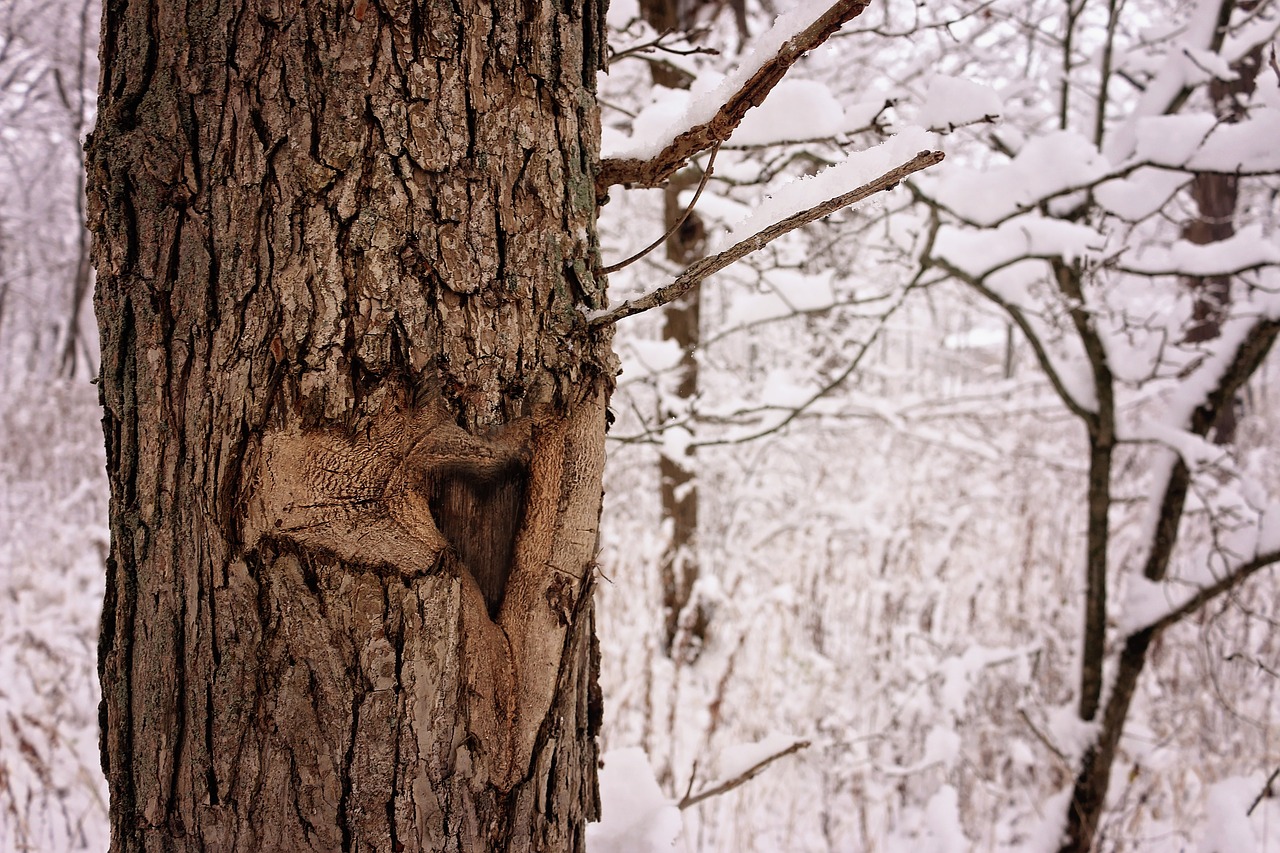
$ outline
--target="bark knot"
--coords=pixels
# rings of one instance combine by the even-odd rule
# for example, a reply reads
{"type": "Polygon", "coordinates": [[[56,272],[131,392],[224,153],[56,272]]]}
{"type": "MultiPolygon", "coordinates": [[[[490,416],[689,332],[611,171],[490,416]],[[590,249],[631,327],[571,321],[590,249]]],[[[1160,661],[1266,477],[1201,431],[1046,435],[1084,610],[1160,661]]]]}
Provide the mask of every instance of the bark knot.
{"type": "Polygon", "coordinates": [[[393,404],[374,416],[360,430],[287,428],[269,431],[263,437],[255,471],[248,479],[251,490],[245,521],[245,544],[250,550],[265,538],[281,539],[337,557],[345,563],[396,572],[409,578],[440,570],[452,556],[478,583],[491,616],[496,616],[511,567],[514,541],[522,516],[528,474],[530,428],[527,418],[485,436],[474,436],[456,425],[441,402],[413,411],[393,404]]]}

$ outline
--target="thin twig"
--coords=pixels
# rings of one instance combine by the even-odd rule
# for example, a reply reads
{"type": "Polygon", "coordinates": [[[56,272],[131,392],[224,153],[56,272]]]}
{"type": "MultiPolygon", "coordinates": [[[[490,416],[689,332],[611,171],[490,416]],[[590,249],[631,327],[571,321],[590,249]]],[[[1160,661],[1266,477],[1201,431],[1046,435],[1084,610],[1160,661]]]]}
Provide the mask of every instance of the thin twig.
{"type": "Polygon", "coordinates": [[[1259,804],[1270,795],[1272,786],[1280,775],[1280,766],[1278,766],[1271,774],[1255,799],[1246,812],[1246,816],[1251,816],[1259,804]]]}
{"type": "Polygon", "coordinates": [[[626,259],[603,269],[602,273],[607,275],[622,269],[641,259],[668,240],[687,221],[700,197],[712,173],[715,159],[721,146],[718,142],[711,150],[709,160],[700,180],[694,195],[681,217],[659,238],[637,253],[626,259]]]}
{"type": "Polygon", "coordinates": [[[1280,562],[1280,551],[1271,551],[1257,556],[1253,559],[1239,566],[1229,574],[1211,585],[1202,588],[1185,602],[1162,617],[1135,631],[1130,632],[1130,637],[1143,631],[1160,632],[1194,613],[1209,602],[1238,586],[1254,574],[1280,562]]]}
{"type": "MultiPolygon", "coordinates": [[[[985,281],[992,271],[988,271],[979,277],[970,274],[942,258],[936,257],[930,259],[930,263],[961,281],[967,283],[988,299],[1005,310],[1031,346],[1039,366],[1046,376],[1055,392],[1069,411],[1086,422],[1096,415],[1093,411],[1076,399],[1054,363],[1049,350],[1032,324],[1025,310],[986,285],[985,281]]],[[[1042,259],[1047,261],[1052,259],[1046,256],[1042,259]]]]}
{"type": "Polygon", "coordinates": [[[693,787],[697,778],[698,766],[697,760],[694,760],[692,766],[690,775],[684,796],[682,802],[686,800],[691,796],[693,787]]]}
{"type": "Polygon", "coordinates": [[[846,365],[844,369],[799,405],[793,408],[778,422],[749,434],[728,438],[693,443],[690,447],[743,444],[782,430],[820,400],[826,397],[842,385],[860,366],[863,359],[871,350],[872,346],[886,327],[888,318],[905,303],[908,295],[919,285],[917,281],[902,288],[898,299],[880,319],[880,321],[866,342],[862,344],[856,356],[846,365]]]}
{"type": "Polygon", "coordinates": [[[695,794],[687,794],[676,804],[681,811],[712,797],[720,795],[740,786],[755,777],[774,761],[810,746],[810,742],[806,740],[801,740],[794,742],[784,749],[758,762],[739,775],[725,781],[718,783],[695,794]]]}
{"type": "Polygon", "coordinates": [[[671,283],[633,301],[628,301],[604,313],[591,317],[588,324],[593,328],[612,324],[621,319],[664,305],[681,297],[709,277],[787,233],[877,193],[893,189],[907,176],[942,161],[945,155],[938,151],[922,151],[911,160],[864,185],[771,225],[717,254],[698,261],[691,265],[671,283]]]}
{"type": "Polygon", "coordinates": [[[1035,736],[1060,762],[1069,772],[1072,768],[1072,763],[1065,753],[1033,722],[1025,708],[1019,708],[1018,713],[1028,728],[1035,736]]]}

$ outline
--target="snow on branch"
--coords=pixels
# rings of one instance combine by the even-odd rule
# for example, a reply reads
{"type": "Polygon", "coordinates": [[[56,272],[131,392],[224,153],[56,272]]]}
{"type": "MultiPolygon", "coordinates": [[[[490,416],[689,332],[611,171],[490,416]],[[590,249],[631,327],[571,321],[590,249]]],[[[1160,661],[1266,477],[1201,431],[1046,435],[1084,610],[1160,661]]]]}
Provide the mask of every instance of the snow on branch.
{"type": "Polygon", "coordinates": [[[1178,240],[1168,247],[1146,247],[1129,253],[1114,266],[1118,271],[1150,276],[1175,275],[1203,277],[1216,276],[1231,276],[1268,266],[1280,265],[1280,245],[1269,240],[1258,223],[1244,227],[1229,238],[1206,244],[1199,244],[1186,240],[1178,240]]]}
{"type": "Polygon", "coordinates": [[[1244,177],[1280,174],[1280,147],[1273,143],[1280,135],[1280,109],[1262,107],[1252,110],[1248,118],[1233,124],[1222,122],[1207,114],[1151,117],[1136,123],[1136,153],[1122,161],[1111,161],[1084,136],[1073,131],[1058,131],[1031,139],[1006,163],[983,169],[956,167],[922,180],[911,188],[919,201],[941,210],[970,227],[995,227],[1058,201],[1069,204],[1082,193],[1092,193],[1105,211],[1133,223],[1163,210],[1169,198],[1197,174],[1212,173],[1244,177]]]}
{"type": "MultiPolygon", "coordinates": [[[[1180,33],[1165,51],[1163,61],[1143,89],[1131,116],[1112,134],[1106,146],[1108,158],[1116,163],[1129,158],[1140,144],[1140,125],[1153,120],[1182,118],[1176,115],[1186,103],[1194,90],[1216,79],[1231,79],[1236,75],[1231,65],[1258,45],[1273,41],[1277,31],[1277,21],[1263,18],[1241,27],[1233,35],[1219,18],[1224,9],[1230,17],[1232,4],[1217,0],[1193,0],[1187,20],[1180,33]]],[[[1269,141],[1269,137],[1261,136],[1258,141],[1269,141]]]]}
{"type": "MultiPolygon", "coordinates": [[[[726,249],[692,264],[672,282],[637,299],[625,302],[615,308],[588,315],[591,327],[606,326],[624,318],[667,304],[684,295],[712,275],[785,234],[877,193],[893,189],[906,177],[943,160],[943,152],[926,150],[918,153],[908,161],[890,169],[851,190],[817,203],[792,212],[786,208],[798,199],[809,199],[817,192],[830,185],[825,181],[797,182],[783,189],[797,189],[791,193],[781,192],[761,206],[745,225],[776,217],[776,221],[726,249]]],[[[840,168],[864,166],[855,154],[850,161],[822,172],[817,178],[828,175],[837,180],[848,176],[849,172],[840,168]]],[[[880,155],[889,149],[885,144],[860,155],[880,155]]]]}
{"type": "Polygon", "coordinates": [[[623,184],[644,187],[658,186],[696,154],[728,139],[748,111],[759,105],[790,68],[807,52],[819,46],[844,24],[862,12],[869,0],[837,0],[831,3],[808,0],[780,15],[772,28],[761,35],[748,59],[704,99],[698,99],[655,146],[637,145],[631,156],[606,159],[597,178],[597,195],[603,197],[611,185],[623,184]]]}

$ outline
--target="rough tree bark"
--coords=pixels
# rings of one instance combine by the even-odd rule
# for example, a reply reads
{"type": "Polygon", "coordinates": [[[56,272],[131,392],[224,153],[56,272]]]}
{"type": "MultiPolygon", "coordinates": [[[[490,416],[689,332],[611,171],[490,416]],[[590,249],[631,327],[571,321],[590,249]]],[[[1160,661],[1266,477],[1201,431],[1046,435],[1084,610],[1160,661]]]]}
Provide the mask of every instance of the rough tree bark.
{"type": "Polygon", "coordinates": [[[603,3],[247,0],[110,1],[104,15],[99,121],[89,147],[89,192],[102,346],[101,390],[111,489],[112,542],[100,653],[104,769],[110,784],[113,850],[307,851],[582,850],[584,825],[597,814],[595,733],[601,719],[590,587],[601,494],[605,404],[614,371],[607,327],[589,331],[583,313],[604,300],[595,228],[599,130],[593,80],[603,52],[603,3]]]}

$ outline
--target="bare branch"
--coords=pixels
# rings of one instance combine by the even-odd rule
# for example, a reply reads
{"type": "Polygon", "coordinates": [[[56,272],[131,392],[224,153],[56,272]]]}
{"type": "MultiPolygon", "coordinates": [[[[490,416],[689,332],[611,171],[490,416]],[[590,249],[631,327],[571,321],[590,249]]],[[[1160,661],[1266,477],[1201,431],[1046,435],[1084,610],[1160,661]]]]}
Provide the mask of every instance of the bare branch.
{"type": "MultiPolygon", "coordinates": [[[[985,279],[990,270],[981,277],[974,276],[938,257],[929,260],[932,265],[946,272],[958,280],[966,283],[1004,310],[1018,327],[1031,347],[1038,363],[1057,395],[1072,413],[1087,423],[1097,414],[1073,395],[1058,370],[1047,348],[1025,312],[1021,307],[1006,299],[985,284],[985,279]]],[[[1046,261],[1052,258],[1039,258],[1046,261]]]]}
{"type": "Polygon", "coordinates": [[[643,249],[624,260],[604,268],[602,272],[607,275],[618,271],[641,259],[668,240],[688,220],[703,192],[713,171],[715,159],[721,146],[717,143],[711,150],[710,158],[703,172],[693,196],[682,215],[658,238],[643,249]]]}
{"type": "Polygon", "coordinates": [[[884,329],[888,318],[904,303],[909,293],[914,289],[914,285],[909,285],[901,290],[898,298],[881,319],[880,323],[869,337],[861,346],[857,354],[842,371],[797,406],[792,407],[780,421],[749,434],[735,437],[695,442],[690,446],[695,447],[742,444],[780,431],[808,410],[821,399],[826,397],[842,385],[859,367],[862,361],[884,329]]]}
{"type": "Polygon", "coordinates": [[[828,9],[806,28],[784,43],[775,55],[766,61],[718,110],[710,120],[682,132],[653,159],[608,159],[603,162],[596,184],[597,196],[603,198],[611,185],[623,184],[644,187],[657,187],[696,154],[728,139],[751,107],[759,105],[790,68],[807,52],[821,45],[842,25],[862,12],[869,0],[836,0],[828,9]]]}
{"type": "Polygon", "coordinates": [[[1252,803],[1246,813],[1247,816],[1251,816],[1259,804],[1266,798],[1272,796],[1272,787],[1280,775],[1280,767],[1277,767],[1271,774],[1257,796],[1252,803]]]}
{"type": "Polygon", "coordinates": [[[614,323],[621,319],[664,305],[681,297],[712,275],[785,234],[877,193],[893,189],[907,176],[942,161],[945,155],[938,151],[922,151],[909,161],[874,180],[849,192],[793,215],[765,228],[722,252],[695,262],[671,283],[633,301],[627,301],[615,308],[589,318],[590,327],[600,327],[614,323]]]}
{"type": "Polygon", "coordinates": [[[677,803],[677,807],[681,810],[694,806],[707,799],[723,794],[740,786],[758,775],[773,762],[810,746],[810,742],[806,740],[800,740],[794,742],[784,749],[765,758],[735,777],[718,783],[695,794],[688,793],[677,803]]]}
{"type": "Polygon", "coordinates": [[[1225,577],[1208,586],[1202,588],[1183,603],[1157,620],[1132,633],[1136,634],[1142,631],[1160,632],[1189,616],[1211,601],[1235,588],[1256,573],[1280,562],[1280,551],[1272,551],[1260,555],[1240,566],[1225,577]]]}
{"type": "Polygon", "coordinates": [[[1041,744],[1047,749],[1058,759],[1062,766],[1070,771],[1072,767],[1072,761],[1062,749],[1054,743],[1052,739],[1037,726],[1024,708],[1020,707],[1017,712],[1028,728],[1041,744]]]}

